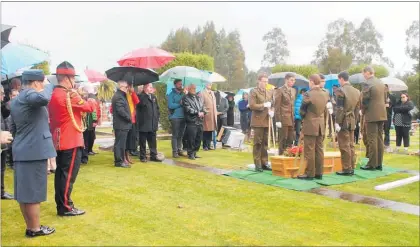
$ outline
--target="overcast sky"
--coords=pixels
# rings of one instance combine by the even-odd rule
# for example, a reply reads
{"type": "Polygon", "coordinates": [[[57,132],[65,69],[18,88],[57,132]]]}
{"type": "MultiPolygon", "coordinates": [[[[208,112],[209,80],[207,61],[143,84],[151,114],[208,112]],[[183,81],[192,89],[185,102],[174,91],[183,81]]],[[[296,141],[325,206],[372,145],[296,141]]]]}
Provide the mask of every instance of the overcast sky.
{"type": "Polygon", "coordinates": [[[370,17],[377,29],[384,37],[382,44],[384,55],[390,57],[395,64],[395,71],[411,70],[413,62],[405,54],[405,32],[412,22],[419,19],[419,3],[376,2],[372,3],[335,3],[331,2],[315,3],[251,3],[247,2],[233,3],[134,3],[100,2],[94,3],[72,2],[51,2],[37,3],[1,2],[2,24],[16,25],[11,34],[10,41],[27,42],[51,53],[51,67],[55,69],[56,65],[65,60],[70,61],[81,75],[86,67],[103,72],[116,65],[116,61],[126,53],[137,48],[161,45],[171,30],[185,26],[194,30],[198,24],[203,25],[209,20],[213,20],[218,30],[225,28],[228,32],[237,29],[240,33],[246,56],[246,65],[251,69],[256,70],[260,67],[265,48],[262,36],[276,26],[282,28],[289,44],[290,56],[287,62],[291,64],[306,64],[310,62],[317,47],[324,36],[329,22],[342,18],[351,21],[358,27],[365,17],[370,17]]]}

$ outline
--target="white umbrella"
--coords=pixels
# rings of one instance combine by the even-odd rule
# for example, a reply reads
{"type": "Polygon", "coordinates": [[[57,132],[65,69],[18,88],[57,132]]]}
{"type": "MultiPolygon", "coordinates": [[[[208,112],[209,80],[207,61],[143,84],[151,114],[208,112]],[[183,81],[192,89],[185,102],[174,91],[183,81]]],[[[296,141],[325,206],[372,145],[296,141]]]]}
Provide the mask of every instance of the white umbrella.
{"type": "Polygon", "coordinates": [[[408,90],[408,86],[401,80],[397,78],[393,77],[387,77],[379,79],[383,82],[383,83],[388,85],[390,91],[404,91],[408,90]]]}
{"type": "Polygon", "coordinates": [[[210,81],[214,83],[217,82],[226,82],[226,78],[225,78],[221,75],[215,72],[208,72],[210,73],[209,80],[210,81]]]}

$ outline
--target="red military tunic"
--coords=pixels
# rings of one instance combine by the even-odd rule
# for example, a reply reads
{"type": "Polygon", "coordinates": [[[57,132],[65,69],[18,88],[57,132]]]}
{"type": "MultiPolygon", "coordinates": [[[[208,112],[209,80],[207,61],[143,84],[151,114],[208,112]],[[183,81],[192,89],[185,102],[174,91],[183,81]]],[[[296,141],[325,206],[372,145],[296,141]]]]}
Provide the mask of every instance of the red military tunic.
{"type": "MultiPolygon", "coordinates": [[[[50,122],[50,127],[53,139],[53,142],[56,150],[66,150],[78,147],[84,147],[83,133],[75,127],[69,114],[66,102],[67,92],[70,90],[60,86],[56,86],[52,94],[51,100],[48,106],[50,122]]],[[[71,105],[75,121],[80,128],[82,126],[82,112],[93,112],[96,107],[96,102],[92,101],[84,101],[77,92],[71,92],[71,105]]]]}

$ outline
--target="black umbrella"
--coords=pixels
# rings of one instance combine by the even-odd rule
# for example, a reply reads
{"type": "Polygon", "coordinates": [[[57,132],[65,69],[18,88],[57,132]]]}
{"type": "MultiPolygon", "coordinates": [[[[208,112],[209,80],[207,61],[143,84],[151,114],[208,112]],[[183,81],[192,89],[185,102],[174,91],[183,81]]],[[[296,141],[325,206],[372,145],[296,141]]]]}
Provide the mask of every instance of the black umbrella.
{"type": "Polygon", "coordinates": [[[9,38],[11,30],[14,26],[13,26],[2,24],[1,27],[1,48],[2,48],[9,43],[10,43],[9,38]]]}
{"type": "Polygon", "coordinates": [[[134,86],[144,85],[150,83],[154,82],[159,81],[159,77],[157,73],[153,70],[135,67],[115,67],[110,69],[105,72],[107,77],[111,80],[112,80],[116,82],[122,80],[126,81],[134,86]]]}
{"type": "Polygon", "coordinates": [[[225,92],[223,92],[227,95],[226,98],[230,96],[234,97],[235,95],[235,93],[227,91],[225,92]]]}
{"type": "Polygon", "coordinates": [[[304,76],[297,74],[293,72],[281,72],[279,73],[271,74],[268,78],[270,84],[276,87],[280,87],[284,85],[285,81],[285,76],[290,73],[295,75],[295,79],[296,79],[294,86],[299,87],[309,87],[309,80],[304,77],[304,76]]]}

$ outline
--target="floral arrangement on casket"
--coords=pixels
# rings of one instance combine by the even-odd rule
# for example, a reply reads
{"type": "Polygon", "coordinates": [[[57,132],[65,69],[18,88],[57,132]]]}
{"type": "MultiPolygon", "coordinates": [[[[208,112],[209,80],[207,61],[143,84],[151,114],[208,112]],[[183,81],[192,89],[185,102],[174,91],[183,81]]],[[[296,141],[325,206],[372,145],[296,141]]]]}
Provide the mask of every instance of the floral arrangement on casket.
{"type": "Polygon", "coordinates": [[[292,146],[294,147],[287,148],[284,153],[285,156],[290,157],[296,157],[296,155],[300,157],[303,153],[303,146],[292,146]]]}

